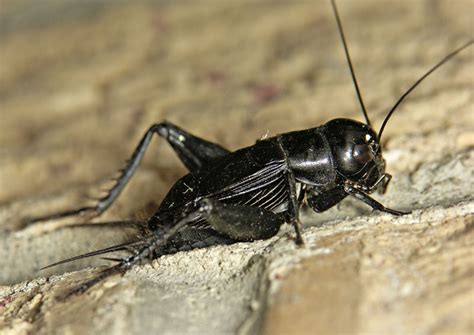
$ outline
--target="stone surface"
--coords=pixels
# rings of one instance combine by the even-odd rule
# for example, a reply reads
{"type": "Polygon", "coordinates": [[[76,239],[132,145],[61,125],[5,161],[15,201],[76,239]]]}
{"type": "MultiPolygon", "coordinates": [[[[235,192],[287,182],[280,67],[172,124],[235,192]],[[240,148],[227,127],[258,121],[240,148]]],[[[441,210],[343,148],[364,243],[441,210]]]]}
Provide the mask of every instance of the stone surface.
{"type": "MultiPolygon", "coordinates": [[[[21,228],[23,218],[88,204],[87,196],[96,196],[127,157],[150,124],[165,118],[198,135],[235,150],[264,136],[315,126],[337,116],[362,120],[328,1],[248,1],[164,2],[160,1],[3,1],[0,7],[0,269],[0,330],[6,334],[97,333],[111,334],[176,333],[306,334],[313,333],[466,334],[474,332],[473,241],[474,185],[473,48],[465,51],[422,84],[399,109],[383,135],[388,169],[394,176],[387,194],[378,198],[390,207],[415,212],[400,218],[370,212],[363,204],[349,200],[322,214],[303,212],[305,248],[295,248],[289,226],[270,240],[216,247],[168,256],[131,270],[123,278],[113,277],[81,296],[62,301],[54,299],[70,287],[96,272],[101,260],[87,260],[38,273],[37,269],[53,261],[120,242],[135,232],[129,228],[119,230],[100,221],[147,218],[184,169],[163,141],[156,141],[125,192],[95,226],[71,226],[77,219],[62,220],[21,228]]],[[[474,4],[470,0],[418,1],[338,1],[339,7],[365,101],[374,125],[380,125],[388,109],[405,89],[437,61],[472,37],[474,4]]]]}

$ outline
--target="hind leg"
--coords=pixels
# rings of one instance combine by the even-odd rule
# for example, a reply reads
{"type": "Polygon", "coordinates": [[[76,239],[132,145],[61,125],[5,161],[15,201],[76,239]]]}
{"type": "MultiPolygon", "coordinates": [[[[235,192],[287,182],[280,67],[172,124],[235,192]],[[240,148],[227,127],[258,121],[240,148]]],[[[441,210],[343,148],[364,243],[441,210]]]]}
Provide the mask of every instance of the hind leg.
{"type": "Polygon", "coordinates": [[[120,175],[111,189],[102,197],[98,199],[96,205],[77,208],[41,217],[29,219],[24,223],[23,227],[37,222],[63,218],[78,215],[83,215],[89,218],[97,217],[112,205],[129,181],[136,170],[144,155],[154,134],[157,134],[166,139],[175,151],[181,160],[190,171],[194,171],[198,169],[203,165],[213,160],[228,154],[227,150],[217,144],[207,141],[195,136],[168,122],[161,123],[152,125],[143,136],[124,168],[120,170],[120,175]]]}
{"type": "Polygon", "coordinates": [[[100,272],[96,277],[77,286],[67,292],[65,298],[71,295],[82,293],[112,275],[124,272],[131,267],[147,259],[155,258],[167,253],[172,253],[179,250],[187,250],[215,244],[228,244],[240,241],[250,241],[272,237],[277,233],[281,225],[285,221],[283,216],[262,208],[228,204],[224,204],[218,201],[207,199],[203,199],[192,209],[167,229],[160,232],[156,231],[136,242],[113,246],[81,255],[52,264],[47,267],[69,262],[79,259],[108,253],[119,250],[129,249],[133,250],[133,255],[122,258],[105,258],[119,263],[100,272]],[[211,228],[201,229],[194,229],[190,227],[200,216],[208,222],[211,228]]]}
{"type": "Polygon", "coordinates": [[[211,227],[221,234],[229,237],[237,241],[250,241],[269,238],[277,234],[280,227],[285,221],[284,215],[276,214],[269,210],[263,208],[231,204],[226,204],[215,200],[207,199],[200,200],[198,211],[211,227]]]}
{"type": "Polygon", "coordinates": [[[156,250],[155,253],[154,258],[160,257],[161,255],[174,253],[180,251],[187,251],[200,248],[203,248],[215,245],[225,245],[235,243],[235,240],[221,234],[210,228],[206,229],[200,228],[188,228],[177,234],[160,250],[156,250]]]}

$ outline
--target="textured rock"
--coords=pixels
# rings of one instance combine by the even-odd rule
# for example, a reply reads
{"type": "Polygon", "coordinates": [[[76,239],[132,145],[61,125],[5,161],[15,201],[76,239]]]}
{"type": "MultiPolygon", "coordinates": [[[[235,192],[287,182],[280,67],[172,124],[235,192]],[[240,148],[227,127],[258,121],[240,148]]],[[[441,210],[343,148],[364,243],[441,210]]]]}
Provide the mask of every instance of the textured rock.
{"type": "MultiPolygon", "coordinates": [[[[149,265],[134,268],[121,278],[114,276],[86,294],[61,302],[54,298],[95,271],[101,260],[87,260],[37,273],[37,268],[59,259],[119,242],[134,232],[105,225],[71,227],[72,219],[50,222],[21,229],[22,219],[90,203],[85,195],[98,196],[100,189],[121,165],[149,125],[164,118],[231,149],[249,145],[262,136],[315,126],[335,117],[361,117],[328,1],[245,1],[167,2],[41,1],[3,1],[0,10],[0,269],[0,327],[5,334],[72,333],[137,334],[147,332],[174,333],[392,333],[397,334],[470,333],[474,331],[473,243],[474,205],[472,192],[474,188],[473,49],[468,50],[434,74],[400,107],[384,134],[388,170],[394,177],[387,194],[378,198],[388,206],[415,212],[400,218],[370,212],[363,204],[349,200],[322,214],[303,212],[305,248],[295,248],[288,226],[274,239],[193,251],[160,258],[149,265]]],[[[372,121],[379,126],[389,108],[405,89],[438,60],[471,38],[473,5],[471,1],[407,1],[338,1],[353,60],[372,121]]],[[[119,201],[97,222],[126,218],[143,219],[150,215],[174,181],[186,172],[163,141],[156,141],[119,201]]]]}

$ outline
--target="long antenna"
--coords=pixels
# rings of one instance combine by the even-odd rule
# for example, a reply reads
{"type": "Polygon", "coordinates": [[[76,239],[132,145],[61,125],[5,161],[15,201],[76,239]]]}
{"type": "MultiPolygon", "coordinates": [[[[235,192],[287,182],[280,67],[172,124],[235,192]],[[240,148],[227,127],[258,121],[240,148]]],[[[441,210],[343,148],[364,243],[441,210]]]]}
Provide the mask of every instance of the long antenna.
{"type": "Polygon", "coordinates": [[[336,5],[335,0],[331,0],[332,7],[334,12],[337,23],[338,29],[343,45],[346,57],[350,70],[353,82],[357,95],[362,111],[366,120],[367,125],[371,126],[371,125],[364,103],[360,91],[355,73],[351,60],[348,49],[345,37],[340,19],[336,5]]]}
{"type": "Polygon", "coordinates": [[[380,140],[384,129],[390,118],[394,112],[401,103],[420,83],[427,77],[437,69],[448,61],[457,54],[469,46],[474,43],[474,40],[472,40],[467,43],[449,54],[440,61],[420,78],[402,95],[391,109],[385,118],[378,134],[379,140],[380,140]]]}

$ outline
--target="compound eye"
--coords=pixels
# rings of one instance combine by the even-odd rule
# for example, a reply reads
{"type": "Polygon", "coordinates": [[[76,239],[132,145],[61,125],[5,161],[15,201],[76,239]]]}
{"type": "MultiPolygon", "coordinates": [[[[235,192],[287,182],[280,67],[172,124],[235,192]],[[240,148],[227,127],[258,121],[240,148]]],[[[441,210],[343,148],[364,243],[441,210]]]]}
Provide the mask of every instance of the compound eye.
{"type": "Polygon", "coordinates": [[[369,145],[367,144],[356,144],[353,149],[353,153],[352,154],[354,159],[360,164],[365,164],[371,160],[373,159],[373,154],[371,149],[369,145]]]}

